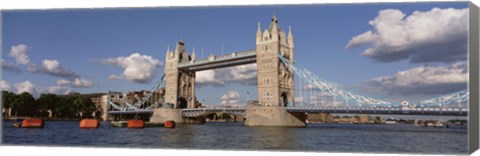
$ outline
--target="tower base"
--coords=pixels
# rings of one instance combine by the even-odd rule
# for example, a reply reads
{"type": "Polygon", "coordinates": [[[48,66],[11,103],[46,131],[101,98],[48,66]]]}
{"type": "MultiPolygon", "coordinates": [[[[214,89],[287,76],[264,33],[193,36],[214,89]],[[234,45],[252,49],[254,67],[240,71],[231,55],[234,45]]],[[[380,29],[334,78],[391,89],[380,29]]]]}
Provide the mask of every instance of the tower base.
{"type": "Polygon", "coordinates": [[[185,123],[193,124],[200,123],[205,123],[205,119],[203,117],[187,118],[182,117],[182,109],[162,108],[157,108],[159,109],[155,109],[151,117],[150,118],[150,123],[163,123],[166,121],[171,120],[175,122],[180,124],[185,123]]]}
{"type": "Polygon", "coordinates": [[[249,106],[246,111],[246,115],[245,126],[267,126],[290,127],[306,127],[306,117],[305,113],[291,113],[287,112],[285,107],[278,107],[258,106],[249,106]]]}

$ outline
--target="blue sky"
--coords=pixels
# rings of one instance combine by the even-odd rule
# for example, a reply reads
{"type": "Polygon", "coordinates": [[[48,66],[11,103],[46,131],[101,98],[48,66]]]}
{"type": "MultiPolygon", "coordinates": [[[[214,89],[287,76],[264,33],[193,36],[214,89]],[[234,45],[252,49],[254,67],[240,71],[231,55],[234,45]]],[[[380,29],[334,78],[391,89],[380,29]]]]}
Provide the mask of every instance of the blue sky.
{"type": "MultiPolygon", "coordinates": [[[[15,91],[24,86],[15,84],[30,81],[37,92],[48,92],[48,87],[57,86],[61,92],[67,90],[84,93],[114,91],[126,91],[150,89],[162,75],[166,49],[169,44],[173,50],[176,42],[181,38],[185,41],[188,52],[194,47],[199,58],[203,49],[205,58],[209,53],[222,54],[222,43],[225,53],[254,49],[257,22],[261,23],[262,29],[267,28],[272,15],[276,14],[279,20],[280,28],[286,30],[291,26],[295,40],[295,60],[322,78],[348,87],[362,90],[368,95],[383,97],[389,96],[406,97],[420,94],[428,96],[457,91],[467,86],[465,81],[441,81],[441,84],[436,86],[429,83],[422,88],[412,88],[417,94],[407,89],[403,92],[395,92],[384,86],[387,82],[373,80],[379,77],[385,77],[389,80],[399,80],[395,75],[400,71],[408,71],[415,68],[455,68],[467,60],[461,55],[450,60],[436,59],[424,61],[415,61],[411,58],[387,60],[382,59],[398,56],[383,55],[367,57],[361,53],[377,42],[371,40],[355,42],[352,47],[346,48],[352,38],[375,28],[368,23],[379,16],[379,11],[389,9],[397,9],[409,17],[414,11],[429,12],[435,7],[442,9],[451,8],[460,10],[469,7],[467,2],[456,2],[452,3],[403,3],[320,5],[257,6],[146,8],[138,9],[99,9],[2,11],[2,52],[3,65],[2,79],[8,86],[1,89],[15,91]],[[109,59],[119,61],[115,58],[132,56],[133,52],[145,57],[149,56],[158,61],[153,68],[153,76],[144,81],[130,81],[124,77],[120,79],[108,79],[113,74],[119,76],[126,70],[117,62],[105,63],[109,59]],[[28,47],[25,53],[30,60],[25,64],[19,63],[10,54],[13,46],[24,45],[28,47]],[[42,72],[41,65],[44,60],[56,60],[63,70],[55,73],[42,72]],[[458,86],[453,89],[440,92],[428,92],[436,87],[458,86]],[[69,76],[61,75],[64,70],[73,73],[69,76]],[[6,68],[6,64],[13,66],[16,71],[6,68]],[[61,85],[56,81],[69,80],[61,85]],[[79,84],[74,83],[78,78],[79,84]],[[80,83],[81,79],[86,83],[80,83]]],[[[219,87],[208,85],[197,87],[197,97],[211,104],[218,104],[222,101],[221,97],[230,91],[236,91],[239,95],[234,97],[243,102],[246,98],[246,92],[250,90],[250,98],[256,98],[256,86],[232,82],[219,87]]],[[[444,40],[428,42],[423,39],[421,43],[442,44],[457,44],[460,40],[444,40]]],[[[417,57],[415,47],[399,52],[417,57]]],[[[458,35],[462,38],[463,32],[445,34],[446,38],[458,35]]],[[[455,52],[446,51],[438,54],[467,53],[459,50],[455,52]]],[[[424,48],[418,51],[439,51],[436,49],[426,50],[424,48]]],[[[379,54],[384,54],[381,48],[377,48],[379,54]]],[[[445,75],[449,76],[448,69],[445,75]]]]}

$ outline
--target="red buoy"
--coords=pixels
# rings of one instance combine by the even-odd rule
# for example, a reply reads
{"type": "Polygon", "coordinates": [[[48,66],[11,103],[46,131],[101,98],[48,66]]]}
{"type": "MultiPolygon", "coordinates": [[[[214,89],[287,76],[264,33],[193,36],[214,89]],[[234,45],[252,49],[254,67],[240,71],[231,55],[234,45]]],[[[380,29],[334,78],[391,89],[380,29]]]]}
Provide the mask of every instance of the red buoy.
{"type": "Polygon", "coordinates": [[[98,120],[94,119],[84,119],[80,121],[80,128],[98,128],[100,124],[98,120]]]}
{"type": "Polygon", "coordinates": [[[133,120],[128,120],[128,122],[127,127],[130,128],[144,128],[145,125],[143,120],[135,119],[131,119],[133,120]]]}
{"type": "Polygon", "coordinates": [[[24,128],[43,128],[45,124],[44,120],[40,119],[24,119],[22,122],[21,127],[24,128]]]}
{"type": "Polygon", "coordinates": [[[176,125],[174,121],[170,120],[169,120],[165,122],[164,125],[165,128],[175,128],[176,125]]]}

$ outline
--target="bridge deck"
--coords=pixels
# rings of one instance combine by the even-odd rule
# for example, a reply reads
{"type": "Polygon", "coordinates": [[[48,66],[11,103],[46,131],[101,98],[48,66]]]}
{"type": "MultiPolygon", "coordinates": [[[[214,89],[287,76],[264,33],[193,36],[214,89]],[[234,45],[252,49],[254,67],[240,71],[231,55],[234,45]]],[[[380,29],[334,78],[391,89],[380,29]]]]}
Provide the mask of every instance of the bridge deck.
{"type": "MultiPolygon", "coordinates": [[[[457,108],[410,108],[406,109],[398,108],[351,108],[329,107],[288,107],[286,111],[291,112],[317,113],[347,114],[372,114],[395,115],[428,115],[451,116],[468,116],[468,109],[464,108],[461,109],[457,108]]],[[[183,109],[183,117],[193,117],[200,116],[205,114],[214,113],[218,113],[222,112],[239,115],[245,115],[246,111],[246,108],[196,108],[192,109],[183,109]]],[[[135,111],[109,111],[108,114],[138,114],[153,113],[153,110],[139,110],[135,111]]]]}

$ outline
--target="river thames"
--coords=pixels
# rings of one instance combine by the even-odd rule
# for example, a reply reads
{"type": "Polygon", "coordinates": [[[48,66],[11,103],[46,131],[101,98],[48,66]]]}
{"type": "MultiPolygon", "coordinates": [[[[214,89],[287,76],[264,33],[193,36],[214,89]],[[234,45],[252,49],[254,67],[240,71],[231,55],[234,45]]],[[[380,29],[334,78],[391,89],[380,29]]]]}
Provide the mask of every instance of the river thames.
{"type": "Polygon", "coordinates": [[[270,151],[301,151],[383,153],[420,153],[443,154],[466,154],[468,150],[468,134],[466,128],[453,129],[426,127],[417,127],[413,125],[374,125],[352,124],[310,124],[305,128],[254,127],[247,127],[240,123],[180,124],[174,129],[168,129],[160,127],[150,127],[142,129],[114,128],[107,122],[102,122],[99,129],[80,129],[77,121],[46,121],[45,129],[34,129],[14,128],[10,127],[11,121],[3,121],[2,143],[8,145],[60,146],[103,147],[154,148],[173,149],[218,149],[270,151]]]}

